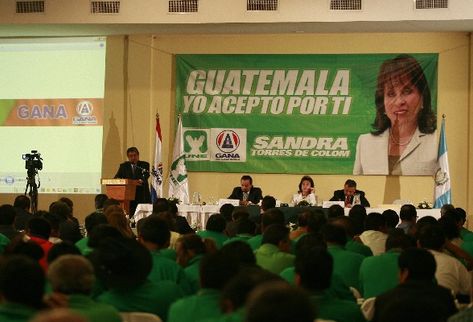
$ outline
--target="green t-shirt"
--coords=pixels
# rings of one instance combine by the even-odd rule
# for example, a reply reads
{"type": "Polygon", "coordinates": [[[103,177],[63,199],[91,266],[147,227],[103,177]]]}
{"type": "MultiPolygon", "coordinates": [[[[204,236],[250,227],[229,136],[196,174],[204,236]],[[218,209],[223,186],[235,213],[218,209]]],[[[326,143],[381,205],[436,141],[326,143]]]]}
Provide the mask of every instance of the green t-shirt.
{"type": "Polygon", "coordinates": [[[343,278],[344,281],[347,286],[357,288],[355,289],[359,290],[359,270],[362,262],[365,257],[357,253],[352,252],[345,249],[341,246],[331,245],[328,248],[328,252],[332,255],[333,259],[333,273],[338,275],[343,278]]]}
{"type": "Polygon", "coordinates": [[[203,231],[198,231],[197,234],[198,235],[202,238],[209,238],[214,240],[218,249],[219,249],[223,246],[224,242],[228,240],[228,237],[223,233],[221,233],[213,231],[205,230],[201,230],[203,231]]]}
{"type": "Polygon", "coordinates": [[[256,259],[258,265],[267,270],[271,272],[276,274],[280,274],[283,270],[294,265],[295,256],[291,254],[280,251],[278,247],[272,244],[267,243],[262,245],[255,251],[255,255],[256,259]]]}
{"type": "Polygon", "coordinates": [[[122,320],[120,315],[118,311],[112,306],[108,304],[95,302],[90,298],[86,296],[82,295],[70,295],[68,302],[68,306],[70,309],[87,318],[89,322],[121,322],[122,320]]]}
{"type": "Polygon", "coordinates": [[[196,322],[245,322],[245,319],[246,313],[244,308],[241,308],[236,311],[227,314],[223,314],[218,317],[214,318],[204,319],[196,322]]]}
{"type": "Polygon", "coordinates": [[[182,297],[182,291],[176,284],[170,281],[155,282],[147,281],[135,288],[131,289],[117,290],[119,289],[105,291],[97,299],[98,302],[110,304],[111,305],[121,312],[143,312],[155,314],[165,321],[167,320],[168,311],[171,304],[182,297]]]}
{"type": "Polygon", "coordinates": [[[339,322],[364,322],[366,321],[361,311],[359,306],[355,303],[350,301],[342,300],[336,298],[325,292],[313,295],[309,298],[314,305],[318,314],[316,318],[326,320],[331,320],[339,322]]]}
{"type": "Polygon", "coordinates": [[[260,234],[252,237],[247,241],[250,246],[251,247],[253,251],[255,251],[260,247],[262,242],[262,237],[264,237],[260,234]]]}
{"type": "Polygon", "coordinates": [[[360,267],[360,287],[359,291],[362,293],[364,298],[375,297],[395,287],[399,284],[399,275],[398,260],[400,253],[394,250],[390,250],[387,252],[376,256],[366,257],[363,261],[360,267]]]}
{"type": "Polygon", "coordinates": [[[168,322],[182,322],[199,321],[205,319],[218,317],[222,315],[219,304],[220,295],[220,291],[212,289],[201,289],[197,294],[183,298],[175,302],[171,307],[169,311],[169,317],[168,322]]]}
{"type": "Polygon", "coordinates": [[[234,237],[232,237],[226,240],[223,245],[225,245],[232,242],[237,241],[243,241],[247,243],[253,236],[251,235],[243,234],[239,234],[234,237]]]}
{"type": "Polygon", "coordinates": [[[75,243],[76,247],[80,250],[81,254],[85,256],[89,255],[93,250],[93,249],[87,246],[89,238],[88,237],[84,237],[75,243]]]}
{"type": "Polygon", "coordinates": [[[188,280],[190,284],[190,294],[195,294],[200,288],[200,262],[202,259],[204,255],[196,255],[196,256],[192,258],[184,269],[185,272],[188,280]]]}
{"type": "Polygon", "coordinates": [[[152,269],[148,277],[148,279],[154,282],[165,281],[171,281],[177,284],[182,290],[184,294],[192,294],[192,285],[183,269],[176,262],[171,260],[163,255],[160,250],[155,251],[151,251],[151,253],[153,264],[152,269]]]}
{"type": "Polygon", "coordinates": [[[345,248],[346,250],[361,254],[362,255],[366,257],[374,255],[373,254],[370,248],[367,246],[359,242],[357,242],[353,240],[348,240],[345,246],[345,248]]]}
{"type": "Polygon", "coordinates": [[[10,239],[4,235],[0,233],[0,254],[3,253],[7,245],[9,245],[10,241],[10,239]]]}

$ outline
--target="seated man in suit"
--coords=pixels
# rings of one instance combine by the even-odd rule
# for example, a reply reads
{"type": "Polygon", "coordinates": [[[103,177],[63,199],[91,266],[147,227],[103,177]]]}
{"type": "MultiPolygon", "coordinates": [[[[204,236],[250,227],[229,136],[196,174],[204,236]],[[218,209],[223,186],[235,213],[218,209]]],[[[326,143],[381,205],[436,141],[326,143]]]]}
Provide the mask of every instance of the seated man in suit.
{"type": "Polygon", "coordinates": [[[241,178],[241,187],[235,187],[232,192],[228,199],[240,199],[240,205],[246,206],[250,204],[258,204],[261,199],[263,198],[261,189],[252,185],[252,180],[251,176],[247,175],[243,175],[241,178]]]}
{"type": "Polygon", "coordinates": [[[356,181],[349,179],[344,183],[344,189],[334,191],[334,194],[330,201],[345,201],[345,207],[350,208],[353,204],[355,196],[359,197],[359,201],[363,207],[370,207],[370,204],[366,198],[364,192],[356,189],[356,181]]]}
{"type": "Polygon", "coordinates": [[[139,203],[150,203],[150,194],[148,180],[150,174],[149,170],[150,166],[148,162],[142,161],[139,160],[139,150],[135,147],[131,147],[127,149],[127,155],[128,161],[121,163],[119,168],[116,174],[115,173],[115,178],[132,179],[139,181],[140,185],[136,186],[135,198],[136,199],[130,202],[130,212],[129,216],[132,217],[134,214],[136,208],[139,203]]]}

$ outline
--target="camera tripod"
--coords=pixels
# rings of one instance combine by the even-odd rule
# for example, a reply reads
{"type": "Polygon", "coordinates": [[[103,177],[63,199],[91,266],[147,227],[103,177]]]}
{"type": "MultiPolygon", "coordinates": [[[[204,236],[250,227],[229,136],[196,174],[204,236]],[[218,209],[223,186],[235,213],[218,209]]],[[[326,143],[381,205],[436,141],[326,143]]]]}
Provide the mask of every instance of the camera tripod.
{"type": "Polygon", "coordinates": [[[31,210],[32,214],[36,214],[38,210],[38,189],[40,185],[40,184],[39,180],[39,185],[36,184],[36,174],[38,173],[36,169],[32,170],[28,170],[27,173],[27,182],[24,195],[28,194],[30,198],[31,204],[31,210]]]}

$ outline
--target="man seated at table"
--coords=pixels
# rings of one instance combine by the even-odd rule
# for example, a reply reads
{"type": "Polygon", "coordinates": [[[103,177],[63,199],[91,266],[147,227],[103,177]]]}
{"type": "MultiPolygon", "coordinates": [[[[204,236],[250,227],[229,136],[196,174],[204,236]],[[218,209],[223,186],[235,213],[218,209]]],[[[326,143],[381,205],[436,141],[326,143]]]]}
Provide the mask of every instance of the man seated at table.
{"type": "Polygon", "coordinates": [[[253,182],[251,176],[247,175],[243,175],[241,178],[241,184],[239,187],[235,187],[232,192],[228,199],[236,199],[240,200],[240,205],[246,206],[250,204],[258,204],[261,199],[263,198],[261,189],[253,186],[253,182]]]}
{"type": "Polygon", "coordinates": [[[364,192],[356,189],[357,184],[354,180],[348,179],[344,185],[344,189],[334,191],[334,194],[330,201],[345,201],[345,207],[350,208],[353,204],[355,196],[359,196],[359,201],[363,207],[370,207],[370,204],[366,198],[364,192]]]}

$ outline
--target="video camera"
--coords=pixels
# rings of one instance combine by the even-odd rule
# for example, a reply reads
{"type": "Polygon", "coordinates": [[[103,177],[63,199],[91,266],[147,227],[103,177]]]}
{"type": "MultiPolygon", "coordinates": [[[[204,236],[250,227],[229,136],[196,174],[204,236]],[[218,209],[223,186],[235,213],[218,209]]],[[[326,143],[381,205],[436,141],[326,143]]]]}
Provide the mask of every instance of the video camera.
{"type": "Polygon", "coordinates": [[[21,159],[25,160],[25,169],[27,169],[29,173],[30,172],[35,172],[39,170],[42,170],[43,166],[41,155],[37,150],[31,150],[31,153],[23,154],[21,159]]]}

